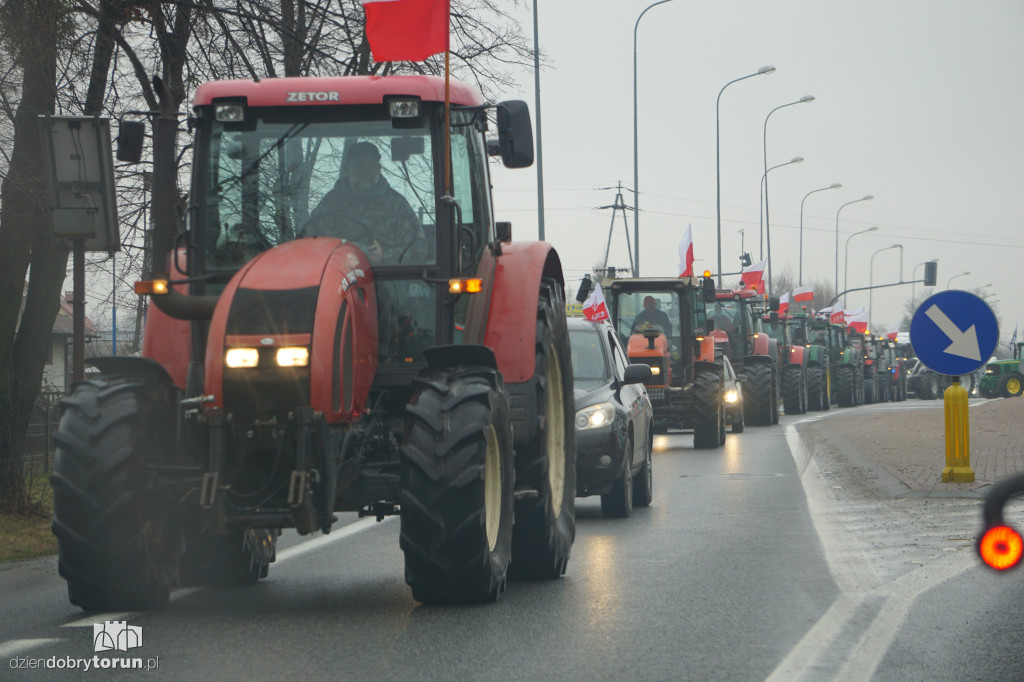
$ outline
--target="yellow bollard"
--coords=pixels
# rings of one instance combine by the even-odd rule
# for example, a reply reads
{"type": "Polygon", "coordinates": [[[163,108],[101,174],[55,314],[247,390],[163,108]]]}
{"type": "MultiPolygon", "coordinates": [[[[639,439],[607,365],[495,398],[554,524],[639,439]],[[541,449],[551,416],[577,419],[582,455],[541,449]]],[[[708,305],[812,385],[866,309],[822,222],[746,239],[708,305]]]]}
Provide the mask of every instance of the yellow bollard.
{"type": "Polygon", "coordinates": [[[942,472],[942,482],[968,483],[975,481],[975,475],[970,465],[970,449],[968,403],[968,393],[960,383],[959,377],[954,377],[953,382],[944,393],[945,428],[946,442],[946,465],[942,472]]]}

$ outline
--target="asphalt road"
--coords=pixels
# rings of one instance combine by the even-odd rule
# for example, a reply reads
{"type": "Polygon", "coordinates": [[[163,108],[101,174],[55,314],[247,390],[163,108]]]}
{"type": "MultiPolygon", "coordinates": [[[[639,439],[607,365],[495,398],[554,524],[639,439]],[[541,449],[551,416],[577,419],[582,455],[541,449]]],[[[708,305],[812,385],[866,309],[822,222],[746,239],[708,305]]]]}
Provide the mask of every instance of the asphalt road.
{"type": "MultiPolygon", "coordinates": [[[[970,546],[979,525],[979,500],[891,498],[881,477],[865,475],[867,464],[831,447],[824,426],[785,416],[780,427],[751,428],[718,451],[696,451],[685,433],[656,437],[654,503],[625,520],[602,518],[598,497],[578,500],[578,534],[566,577],[552,582],[513,583],[498,605],[436,609],[416,604],[404,582],[397,521],[345,520],[348,525],[321,539],[285,535],[269,579],[251,588],[178,590],[167,608],[148,613],[87,614],[70,605],[52,559],[0,568],[0,677],[7,679],[68,679],[69,671],[10,669],[10,662],[93,658],[92,623],[119,619],[144,630],[144,647],[117,656],[137,656],[158,667],[147,674],[174,679],[252,679],[507,680],[1020,679],[1024,617],[1019,611],[1023,574],[998,576],[978,566],[970,546]]],[[[869,420],[871,410],[912,410],[911,403],[862,409],[869,420]]]]}

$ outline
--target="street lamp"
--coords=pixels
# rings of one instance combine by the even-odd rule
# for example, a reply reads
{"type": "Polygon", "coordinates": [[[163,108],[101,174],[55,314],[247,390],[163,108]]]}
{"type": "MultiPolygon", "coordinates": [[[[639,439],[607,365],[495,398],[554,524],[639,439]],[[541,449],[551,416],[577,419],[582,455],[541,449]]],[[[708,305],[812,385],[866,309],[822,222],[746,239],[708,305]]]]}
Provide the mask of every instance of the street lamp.
{"type": "MultiPolygon", "coordinates": [[[[860,199],[854,200],[841,205],[837,211],[836,216],[835,250],[835,286],[838,296],[838,254],[839,232],[839,215],[843,208],[854,203],[873,199],[873,195],[866,195],[860,199]]],[[[845,281],[844,283],[844,290],[845,288],[845,281]]]]}
{"type": "MultiPolygon", "coordinates": [[[[916,272],[919,267],[927,263],[923,262],[915,266],[912,272],[912,296],[911,300],[913,305],[916,307],[916,299],[915,295],[916,283],[916,272]]],[[[932,262],[937,263],[939,259],[934,259],[927,262],[932,262]]]]}
{"type": "Polygon", "coordinates": [[[804,203],[809,196],[814,193],[831,189],[837,189],[843,186],[839,183],[834,183],[829,186],[814,190],[806,194],[801,202],[800,215],[799,241],[798,276],[798,286],[802,286],[802,261],[803,239],[803,217],[804,203]]]}
{"type": "MultiPolygon", "coordinates": [[[[716,100],[716,208],[717,230],[717,247],[718,287],[722,288],[722,260],[721,237],[721,222],[720,172],[719,125],[719,105],[722,94],[729,85],[758,75],[771,74],[776,70],[774,66],[769,65],[760,68],[757,72],[732,80],[725,84],[720,91],[716,100]]],[[[633,182],[636,184],[636,177],[633,182]]]]}
{"type": "MultiPolygon", "coordinates": [[[[873,226],[849,236],[845,242],[844,259],[844,283],[843,292],[848,288],[848,253],[849,243],[852,238],[858,235],[878,230],[878,226],[873,226]]],[[[840,292],[837,287],[835,295],[839,297],[840,292]]]]}
{"type": "MultiPolygon", "coordinates": [[[[803,161],[803,157],[795,157],[788,162],[782,163],[767,169],[763,175],[761,183],[762,190],[766,190],[767,186],[767,176],[770,171],[783,166],[799,163],[803,161]]],[[[768,259],[767,265],[768,277],[768,292],[771,293],[771,278],[772,272],[771,263],[770,232],[765,235],[767,243],[768,259]]],[[[767,228],[767,220],[765,225],[767,228]]]]}
{"type": "Polygon", "coordinates": [[[872,328],[873,284],[873,263],[875,255],[884,251],[897,248],[901,249],[901,262],[902,260],[902,244],[894,244],[894,245],[880,249],[873,253],[870,260],[869,277],[869,295],[868,318],[868,329],[872,328]]]}
{"type": "MultiPolygon", "coordinates": [[[[814,102],[815,97],[808,95],[795,101],[775,107],[768,113],[765,119],[763,129],[763,165],[765,173],[764,188],[764,216],[765,230],[769,237],[770,243],[770,225],[768,203],[768,194],[767,171],[768,173],[766,142],[768,122],[772,114],[780,109],[802,103],[814,102]]],[[[771,270],[770,253],[770,246],[769,249],[768,259],[769,281],[769,289],[770,287],[770,274],[771,270]]]]}
{"type": "Polygon", "coordinates": [[[633,152],[634,170],[634,245],[636,250],[635,257],[635,263],[633,267],[634,277],[640,277],[639,220],[639,208],[638,157],[637,146],[638,134],[637,107],[637,31],[640,20],[646,12],[658,5],[664,4],[673,0],[658,0],[644,9],[637,18],[634,28],[633,53],[633,86],[634,148],[633,152]]]}
{"type": "Polygon", "coordinates": [[[968,270],[964,272],[953,276],[947,281],[947,291],[950,287],[950,284],[954,279],[971,274],[968,270]]]}

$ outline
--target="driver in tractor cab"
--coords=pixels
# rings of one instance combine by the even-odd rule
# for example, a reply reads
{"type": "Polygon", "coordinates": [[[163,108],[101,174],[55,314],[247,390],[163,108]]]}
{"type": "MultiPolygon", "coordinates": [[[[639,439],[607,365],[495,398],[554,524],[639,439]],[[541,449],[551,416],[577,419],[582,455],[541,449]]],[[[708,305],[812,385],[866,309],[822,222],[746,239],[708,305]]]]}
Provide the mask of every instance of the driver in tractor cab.
{"type": "Polygon", "coordinates": [[[300,237],[323,236],[337,237],[354,242],[362,248],[373,265],[417,264],[426,262],[428,254],[427,241],[421,224],[405,197],[393,188],[381,174],[380,151],[372,142],[363,141],[347,145],[343,157],[341,178],[322,199],[300,231],[300,237]]]}
{"type": "Polygon", "coordinates": [[[711,319],[714,323],[716,329],[724,330],[727,334],[731,334],[737,329],[732,319],[725,310],[724,306],[720,303],[716,303],[714,314],[711,319]]]}
{"type": "Polygon", "coordinates": [[[657,300],[653,296],[647,295],[643,300],[643,304],[644,308],[635,318],[632,325],[633,330],[640,332],[652,328],[659,328],[667,336],[672,336],[672,326],[667,314],[659,309],[657,300]]]}

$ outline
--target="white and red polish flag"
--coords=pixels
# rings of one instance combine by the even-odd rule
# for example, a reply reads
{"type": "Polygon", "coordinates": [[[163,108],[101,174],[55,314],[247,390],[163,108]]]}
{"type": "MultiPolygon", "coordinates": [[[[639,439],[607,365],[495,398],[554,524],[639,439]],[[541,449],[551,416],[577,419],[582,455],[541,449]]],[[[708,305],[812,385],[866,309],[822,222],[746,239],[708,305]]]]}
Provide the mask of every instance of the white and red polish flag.
{"type": "Polygon", "coordinates": [[[896,322],[888,328],[886,337],[894,341],[896,340],[899,332],[900,323],[896,322]]]}
{"type": "Polygon", "coordinates": [[[693,266],[694,260],[692,230],[692,225],[689,224],[678,247],[680,261],[679,264],[680,273],[679,277],[694,277],[693,266]]]}
{"type": "Polygon", "coordinates": [[[812,286],[801,286],[803,287],[798,287],[793,290],[793,299],[795,302],[812,301],[814,294],[812,286]]]}
{"type": "Polygon", "coordinates": [[[378,62],[395,61],[422,61],[435,54],[447,51],[449,47],[450,0],[361,0],[366,16],[365,32],[374,60],[378,62]]]}
{"type": "Polygon", "coordinates": [[[597,322],[609,319],[609,316],[605,299],[599,283],[595,282],[593,290],[582,305],[583,314],[586,319],[597,322]]]}
{"type": "Polygon", "coordinates": [[[790,292],[788,292],[779,298],[779,306],[778,313],[783,314],[787,313],[791,298],[790,292]]]}
{"type": "Polygon", "coordinates": [[[741,284],[743,289],[753,289],[761,294],[765,293],[765,287],[763,279],[764,272],[767,262],[767,258],[742,269],[741,274],[741,284]]]}

